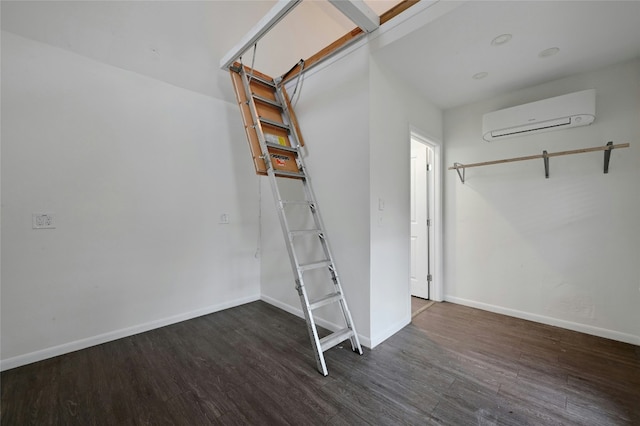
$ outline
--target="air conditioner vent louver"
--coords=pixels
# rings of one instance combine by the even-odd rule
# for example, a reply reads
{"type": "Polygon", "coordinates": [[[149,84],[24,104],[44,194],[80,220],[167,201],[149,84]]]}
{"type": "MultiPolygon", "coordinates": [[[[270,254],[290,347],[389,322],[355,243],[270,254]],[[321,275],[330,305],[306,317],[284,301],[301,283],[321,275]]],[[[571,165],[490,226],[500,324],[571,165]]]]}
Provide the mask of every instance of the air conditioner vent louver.
{"type": "Polygon", "coordinates": [[[546,131],[557,130],[587,125],[592,123],[595,118],[595,90],[591,89],[513,107],[488,113],[483,116],[483,138],[487,141],[518,136],[546,131]]]}

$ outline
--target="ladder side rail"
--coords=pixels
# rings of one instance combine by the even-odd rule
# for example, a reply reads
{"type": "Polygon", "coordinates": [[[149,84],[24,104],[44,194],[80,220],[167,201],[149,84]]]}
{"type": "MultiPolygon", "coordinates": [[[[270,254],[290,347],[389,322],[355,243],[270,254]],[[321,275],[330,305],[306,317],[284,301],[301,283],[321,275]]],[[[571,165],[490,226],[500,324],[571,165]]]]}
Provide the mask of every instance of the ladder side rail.
{"type": "Polygon", "coordinates": [[[267,172],[276,203],[277,203],[278,215],[285,240],[293,272],[299,281],[302,278],[298,272],[297,264],[298,260],[294,250],[292,248],[289,225],[286,217],[283,213],[283,208],[282,199],[279,188],[277,184],[274,169],[260,122],[255,104],[252,97],[250,96],[251,92],[248,77],[243,66],[240,72],[247,97],[251,114],[258,138],[262,154],[267,170],[267,172]]]}
{"type": "Polygon", "coordinates": [[[312,312],[309,308],[309,299],[301,274],[299,274],[300,278],[296,282],[296,288],[302,305],[308,332],[313,346],[314,356],[316,360],[317,368],[324,376],[328,376],[328,371],[321,346],[320,339],[312,312]]]}
{"type": "Polygon", "coordinates": [[[240,71],[244,87],[250,110],[267,170],[267,174],[277,206],[279,220],[285,241],[293,273],[296,278],[296,289],[300,298],[311,342],[312,342],[318,370],[320,370],[325,377],[328,373],[321,347],[320,340],[312,313],[309,308],[309,300],[304,283],[302,273],[298,266],[299,262],[293,246],[293,242],[288,221],[285,214],[280,191],[278,186],[274,168],[271,160],[266,142],[253,97],[251,95],[250,84],[246,72],[243,66],[240,71]]]}
{"type": "Polygon", "coordinates": [[[258,140],[262,154],[262,158],[265,163],[267,171],[273,170],[273,166],[264,135],[257,111],[254,99],[253,99],[249,81],[244,65],[240,65],[240,76],[241,76],[245,92],[245,96],[247,100],[253,123],[254,128],[258,137],[258,140]]]}
{"type": "MultiPolygon", "coordinates": [[[[320,240],[327,260],[332,264],[330,270],[335,289],[343,296],[340,299],[340,307],[347,327],[353,331],[350,341],[354,352],[363,353],[350,311],[347,305],[343,289],[337,272],[335,263],[326,233],[326,228],[322,219],[317,202],[302,154],[296,130],[296,126],[291,125],[291,136],[294,140],[298,151],[297,160],[300,168],[307,178],[303,181],[303,185],[307,200],[312,203],[312,215],[317,228],[322,230],[323,236],[320,240]]],[[[276,93],[279,101],[285,106],[285,96],[283,92],[282,86],[277,86],[276,93]]],[[[289,119],[288,113],[283,114],[289,119]]],[[[306,308],[308,309],[308,298],[306,308]]]]}
{"type": "MultiPolygon", "coordinates": [[[[312,203],[312,215],[317,228],[322,230],[323,236],[320,240],[325,256],[330,262],[332,266],[330,271],[336,292],[341,293],[340,305],[347,327],[353,331],[352,336],[350,339],[353,351],[362,354],[362,350],[353,321],[350,311],[347,305],[343,289],[338,275],[336,266],[328,240],[326,233],[326,228],[322,219],[315,195],[307,171],[302,154],[299,149],[297,161],[299,161],[299,166],[304,172],[307,177],[303,184],[307,199],[312,203]]],[[[278,98],[281,103],[285,101],[285,95],[281,86],[278,86],[277,91],[278,98]]],[[[298,135],[292,133],[292,137],[297,139],[298,135]]],[[[291,126],[292,130],[296,130],[296,126],[291,126]]],[[[299,148],[300,145],[296,139],[296,144],[299,148]]]]}
{"type": "Polygon", "coordinates": [[[267,175],[275,198],[277,203],[278,216],[285,241],[293,273],[296,278],[295,280],[296,286],[295,288],[299,296],[309,335],[313,348],[314,356],[316,360],[317,368],[324,376],[328,376],[328,372],[321,347],[320,339],[312,312],[309,308],[309,299],[305,285],[302,271],[300,270],[297,256],[293,247],[293,242],[285,212],[275,173],[273,168],[268,168],[267,175]]]}
{"type": "MultiPolygon", "coordinates": [[[[316,198],[312,189],[311,180],[307,171],[306,165],[303,158],[297,132],[295,126],[290,126],[291,131],[290,135],[297,150],[297,155],[296,159],[299,169],[305,174],[306,179],[302,181],[306,199],[310,204],[316,229],[320,229],[323,234],[323,238],[320,238],[322,247],[326,258],[334,268],[332,275],[336,274],[335,269],[335,262],[327,243],[326,230],[320,216],[316,198]]],[[[281,103],[285,102],[285,97],[282,86],[277,86],[276,91],[277,98],[281,103]]],[[[288,109],[283,109],[283,114],[286,118],[286,120],[290,122],[290,118],[288,113],[288,109]]],[[[340,292],[342,293],[342,289],[340,288],[340,292]]]]}
{"type": "Polygon", "coordinates": [[[276,87],[276,96],[282,107],[282,114],[285,124],[289,125],[291,139],[293,139],[293,146],[298,149],[298,154],[301,158],[301,153],[299,149],[304,146],[304,142],[300,133],[299,132],[299,126],[295,114],[292,110],[292,106],[286,93],[286,90],[282,84],[278,84],[276,87]]]}
{"type": "Polygon", "coordinates": [[[362,354],[362,350],[350,311],[348,308],[345,296],[330,245],[326,230],[319,207],[317,203],[313,189],[310,181],[304,183],[304,188],[308,198],[313,202],[313,217],[317,228],[322,230],[323,236],[320,241],[327,260],[331,263],[330,271],[335,290],[343,296],[339,301],[343,316],[347,327],[353,331],[353,335],[350,339],[353,351],[362,354]]]}

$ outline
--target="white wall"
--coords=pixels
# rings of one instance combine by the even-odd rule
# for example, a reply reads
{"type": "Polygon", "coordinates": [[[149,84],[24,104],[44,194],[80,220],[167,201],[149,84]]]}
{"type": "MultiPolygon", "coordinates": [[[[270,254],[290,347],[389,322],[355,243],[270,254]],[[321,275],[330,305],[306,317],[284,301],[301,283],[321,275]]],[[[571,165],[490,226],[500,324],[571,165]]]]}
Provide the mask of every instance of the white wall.
{"type": "Polygon", "coordinates": [[[259,261],[254,257],[258,231],[257,184],[236,106],[15,35],[2,32],[2,369],[11,367],[259,298],[259,261]],[[56,212],[57,228],[52,230],[31,230],[31,213],[56,212]],[[232,224],[218,225],[219,214],[228,212],[232,224]]]}
{"type": "Polygon", "coordinates": [[[392,73],[387,70],[373,55],[370,65],[370,114],[369,129],[370,199],[369,208],[371,241],[370,245],[371,259],[371,340],[374,347],[409,323],[411,319],[410,301],[410,132],[412,127],[439,142],[442,138],[442,112],[426,100],[418,96],[392,73]],[[380,211],[380,199],[384,205],[380,211]]]}
{"type": "Polygon", "coordinates": [[[597,71],[577,75],[454,109],[445,112],[445,158],[448,166],[455,162],[468,163],[520,156],[604,145],[608,141],[631,143],[631,148],[612,151],[609,174],[603,174],[603,153],[591,153],[550,159],[550,178],[545,180],[542,160],[467,169],[466,183],[462,184],[454,171],[447,171],[445,189],[445,251],[446,299],[451,301],[637,344],[640,340],[640,229],[637,222],[640,212],[640,148],[640,61],[636,60],[597,71]],[[481,137],[482,114],[490,111],[589,88],[596,89],[597,120],[589,126],[487,143],[481,137]]]}
{"type": "MultiPolygon", "coordinates": [[[[301,95],[295,109],[308,154],[305,159],[327,231],[337,268],[354,322],[363,344],[369,345],[370,328],[369,309],[369,177],[368,144],[369,96],[368,71],[369,57],[367,48],[356,48],[351,53],[305,74],[301,95]]],[[[286,310],[301,315],[300,302],[294,287],[293,276],[269,186],[265,181],[263,185],[261,288],[262,298],[286,310]]],[[[318,312],[319,324],[333,328],[342,324],[332,307],[318,312]]],[[[324,293],[331,291],[330,284],[324,293]]],[[[288,182],[292,187],[296,182],[288,182]]]]}

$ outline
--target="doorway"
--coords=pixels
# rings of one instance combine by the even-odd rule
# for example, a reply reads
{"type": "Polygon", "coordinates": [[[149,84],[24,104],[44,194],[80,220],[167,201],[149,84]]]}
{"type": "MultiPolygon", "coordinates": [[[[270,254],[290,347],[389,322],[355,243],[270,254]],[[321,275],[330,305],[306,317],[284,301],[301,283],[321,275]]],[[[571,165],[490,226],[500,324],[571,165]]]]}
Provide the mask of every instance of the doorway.
{"type": "Polygon", "coordinates": [[[411,135],[410,176],[410,223],[411,231],[410,240],[411,266],[410,277],[412,313],[420,312],[434,300],[441,301],[441,280],[438,275],[439,269],[436,260],[440,257],[438,248],[441,243],[439,217],[439,178],[438,174],[439,154],[439,145],[413,131],[411,135]]]}

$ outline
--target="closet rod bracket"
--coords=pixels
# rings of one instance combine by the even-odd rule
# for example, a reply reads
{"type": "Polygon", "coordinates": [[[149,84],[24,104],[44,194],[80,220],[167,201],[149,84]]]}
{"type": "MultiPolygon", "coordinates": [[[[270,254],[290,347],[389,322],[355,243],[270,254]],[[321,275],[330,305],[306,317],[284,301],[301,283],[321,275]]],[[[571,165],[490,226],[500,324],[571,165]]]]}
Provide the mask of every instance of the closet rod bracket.
{"type": "Polygon", "coordinates": [[[454,167],[460,179],[463,184],[465,183],[465,170],[466,170],[463,164],[459,163],[454,163],[454,167]],[[462,169],[462,173],[461,174],[460,169],[462,169]]]}
{"type": "Polygon", "coordinates": [[[549,177],[549,159],[548,152],[545,150],[543,150],[542,159],[543,157],[545,172],[545,178],[548,179],[549,177]]]}
{"type": "Polygon", "coordinates": [[[604,150],[604,174],[608,174],[611,152],[614,148],[613,143],[612,141],[608,141],[606,145],[607,149],[604,150]]]}

